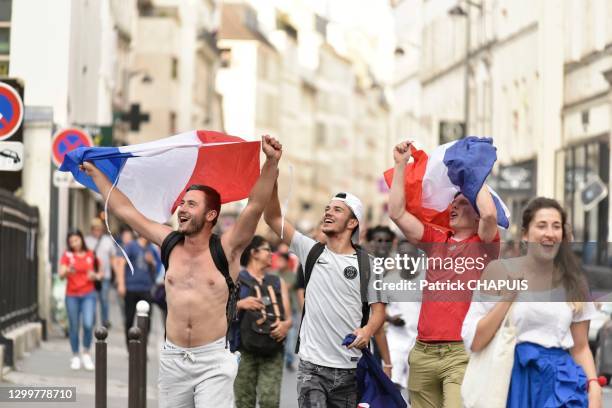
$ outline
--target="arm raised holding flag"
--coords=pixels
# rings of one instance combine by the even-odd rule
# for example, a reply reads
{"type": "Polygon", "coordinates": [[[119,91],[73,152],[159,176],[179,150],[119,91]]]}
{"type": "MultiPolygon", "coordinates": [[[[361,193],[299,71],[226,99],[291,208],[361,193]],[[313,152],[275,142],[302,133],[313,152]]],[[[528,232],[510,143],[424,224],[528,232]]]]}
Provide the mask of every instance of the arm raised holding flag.
{"type": "MultiPolygon", "coordinates": [[[[166,343],[161,352],[159,378],[160,406],[197,404],[205,398],[207,405],[223,407],[232,405],[233,382],[237,369],[237,360],[226,347],[227,316],[231,316],[231,304],[228,300],[228,289],[232,290],[240,269],[239,261],[241,253],[251,241],[258,222],[270,197],[278,175],[278,163],[282,154],[282,145],[274,138],[265,135],[260,143],[266,159],[259,176],[249,195],[248,203],[232,228],[219,239],[212,231],[220,213],[221,199],[219,192],[210,186],[198,184],[190,185],[180,200],[177,207],[179,226],[177,231],[144,216],[121,191],[114,189],[111,194],[112,185],[109,179],[91,163],[84,163],[83,168],[93,180],[100,193],[106,198],[111,193],[108,203],[112,212],[122,219],[143,236],[162,247],[162,259],[166,265],[165,287],[168,312],[166,323],[166,343]]],[[[161,191],[150,191],[152,201],[161,191]]],[[[231,184],[237,180],[226,180],[231,184]]]]}
{"type": "MultiPolygon", "coordinates": [[[[397,145],[393,152],[395,164],[393,171],[389,204],[390,217],[412,243],[421,245],[430,257],[485,259],[485,264],[499,255],[499,245],[489,243],[500,240],[497,230],[497,211],[495,202],[484,182],[495,160],[495,151],[490,141],[476,138],[466,138],[451,144],[441,146],[429,156],[413,147],[411,142],[404,142],[397,145]],[[407,163],[414,156],[414,163],[407,163]]],[[[453,378],[463,378],[468,359],[461,339],[461,328],[470,304],[471,292],[458,298],[447,292],[425,289],[419,317],[416,344],[411,353],[408,388],[411,400],[414,406],[441,405],[442,401],[452,406],[461,406],[461,383],[453,383],[453,378]],[[442,375],[431,369],[431,359],[427,352],[430,347],[449,351],[438,359],[447,368],[442,375]]],[[[483,269],[473,268],[462,271],[434,266],[426,271],[426,282],[460,281],[467,279],[479,279],[483,269]]]]}
{"type": "Polygon", "coordinates": [[[416,244],[423,238],[424,226],[420,220],[406,210],[405,183],[405,172],[406,166],[411,156],[412,142],[404,142],[399,144],[394,148],[393,153],[395,164],[389,199],[389,214],[391,219],[400,229],[411,243],[416,244]]]}
{"type": "MultiPolygon", "coordinates": [[[[492,242],[497,235],[497,210],[492,195],[484,182],[478,191],[475,199],[476,209],[472,207],[469,201],[461,192],[457,192],[450,203],[449,224],[456,239],[466,238],[476,233],[483,242],[492,242]]],[[[408,141],[399,144],[395,147],[393,152],[395,164],[390,192],[389,205],[389,213],[391,218],[413,244],[421,242],[425,229],[424,224],[417,217],[406,210],[406,196],[405,177],[407,164],[411,157],[413,147],[412,142],[408,141]]]]}

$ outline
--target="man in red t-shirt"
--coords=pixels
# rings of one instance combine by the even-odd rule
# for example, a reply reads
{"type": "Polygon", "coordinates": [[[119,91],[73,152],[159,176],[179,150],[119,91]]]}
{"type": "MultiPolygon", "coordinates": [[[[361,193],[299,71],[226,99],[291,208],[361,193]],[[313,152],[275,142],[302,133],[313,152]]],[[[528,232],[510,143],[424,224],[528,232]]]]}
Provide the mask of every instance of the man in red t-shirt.
{"type": "MultiPolygon", "coordinates": [[[[466,284],[470,280],[478,280],[485,265],[499,256],[499,239],[496,208],[492,197],[485,184],[476,197],[477,212],[464,195],[458,193],[450,205],[450,222],[451,232],[445,233],[421,222],[405,209],[405,168],[411,156],[411,142],[402,142],[394,148],[395,166],[389,202],[390,217],[413,244],[417,244],[427,252],[428,267],[426,281],[430,284],[443,283],[466,284]]],[[[412,406],[417,408],[462,407],[460,389],[468,359],[461,337],[461,327],[470,303],[471,291],[451,289],[447,286],[441,285],[444,289],[425,287],[423,291],[423,301],[419,317],[417,341],[409,357],[410,370],[408,387],[412,406]]]]}

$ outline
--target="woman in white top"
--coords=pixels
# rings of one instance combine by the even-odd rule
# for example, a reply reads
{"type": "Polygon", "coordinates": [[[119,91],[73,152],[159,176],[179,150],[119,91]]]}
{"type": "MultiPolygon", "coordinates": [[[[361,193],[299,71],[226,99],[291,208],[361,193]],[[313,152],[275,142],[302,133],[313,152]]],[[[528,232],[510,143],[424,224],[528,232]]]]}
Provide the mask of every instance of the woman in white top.
{"type": "Polygon", "coordinates": [[[540,197],[532,200],[523,212],[522,222],[523,240],[527,242],[527,254],[521,257],[491,262],[483,274],[484,279],[518,281],[523,280],[529,289],[500,292],[475,292],[472,304],[463,325],[462,334],[467,350],[478,352],[487,346],[494,336],[511,307],[510,321],[516,327],[517,343],[507,403],[507,408],[578,407],[601,408],[601,388],[597,381],[593,358],[588,345],[588,333],[589,321],[595,312],[592,302],[588,302],[588,287],[569,245],[569,233],[566,229],[566,213],[556,200],[540,197]]]}

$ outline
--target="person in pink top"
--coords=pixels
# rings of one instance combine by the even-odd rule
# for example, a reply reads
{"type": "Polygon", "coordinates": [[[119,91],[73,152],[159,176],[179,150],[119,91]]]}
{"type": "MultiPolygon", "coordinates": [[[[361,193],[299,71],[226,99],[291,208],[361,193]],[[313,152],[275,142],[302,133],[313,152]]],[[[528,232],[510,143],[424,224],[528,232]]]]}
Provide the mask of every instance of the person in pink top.
{"type": "Polygon", "coordinates": [[[94,282],[103,279],[103,273],[100,269],[93,251],[88,249],[81,231],[77,230],[68,233],[67,238],[67,248],[60,260],[59,276],[67,280],[65,303],[69,321],[69,338],[73,355],[70,366],[73,370],[79,370],[82,362],[85,369],[89,371],[94,370],[94,365],[89,352],[92,340],[92,333],[95,322],[96,300],[96,294],[94,282]],[[83,353],[79,357],[79,337],[81,321],[83,326],[83,353]]]}

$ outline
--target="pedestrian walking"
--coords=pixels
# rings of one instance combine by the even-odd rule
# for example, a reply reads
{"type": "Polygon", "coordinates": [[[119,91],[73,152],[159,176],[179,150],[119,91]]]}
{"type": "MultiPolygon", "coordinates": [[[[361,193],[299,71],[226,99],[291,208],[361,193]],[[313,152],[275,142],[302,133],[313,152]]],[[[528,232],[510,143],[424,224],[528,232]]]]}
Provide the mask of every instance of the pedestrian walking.
{"type": "Polygon", "coordinates": [[[86,246],[92,249],[100,263],[100,268],[103,273],[103,277],[100,281],[99,289],[97,291],[100,308],[100,316],[102,324],[108,329],[111,325],[109,318],[109,293],[112,287],[113,269],[113,260],[116,254],[116,249],[111,237],[105,233],[104,225],[102,220],[98,218],[93,218],[90,224],[91,234],[85,237],[86,246]]]}
{"type": "Polygon", "coordinates": [[[143,300],[149,303],[150,309],[148,323],[151,324],[153,311],[152,307],[153,301],[151,293],[156,281],[157,276],[157,272],[160,266],[156,260],[160,258],[156,253],[158,249],[145,238],[141,236],[126,245],[124,249],[134,269],[133,273],[126,264],[120,273],[118,281],[118,293],[124,300],[124,328],[126,345],[129,345],[128,333],[129,329],[133,326],[136,313],[136,306],[139,301],[143,300]]]}
{"type": "Polygon", "coordinates": [[[291,325],[285,343],[284,359],[286,368],[291,371],[295,371],[294,360],[295,362],[295,346],[297,331],[297,322],[299,322],[299,314],[301,310],[298,299],[297,290],[297,265],[299,261],[295,255],[289,252],[289,248],[285,243],[281,243],[278,247],[276,252],[273,257],[272,267],[274,271],[282,280],[287,288],[290,308],[288,312],[291,317],[291,325]],[[276,264],[274,261],[276,258],[276,264]]]}
{"type": "MultiPolygon", "coordinates": [[[[409,371],[408,357],[416,341],[418,323],[422,299],[420,289],[406,291],[396,290],[387,292],[386,296],[389,302],[387,306],[387,320],[386,334],[392,367],[392,380],[400,389],[406,389],[408,385],[409,371]]],[[[385,284],[399,284],[403,281],[411,281],[416,283],[418,288],[419,283],[425,276],[425,269],[422,264],[415,268],[412,262],[401,263],[400,267],[385,271],[384,280],[385,284]]],[[[402,237],[397,243],[395,254],[399,255],[403,259],[413,259],[418,260],[421,256],[421,252],[413,245],[402,237]]]]}
{"type": "Polygon", "coordinates": [[[89,371],[94,370],[94,366],[90,353],[93,328],[95,323],[96,301],[96,294],[94,282],[103,279],[103,272],[99,270],[94,252],[88,249],[81,231],[75,230],[68,233],[66,242],[67,248],[60,260],[59,276],[67,280],[65,301],[69,322],[69,334],[70,344],[73,355],[70,362],[70,369],[79,370],[82,364],[85,369],[89,371]],[[80,344],[79,340],[82,325],[83,330],[82,339],[83,350],[80,355],[80,344]]]}
{"type": "Polygon", "coordinates": [[[241,354],[234,390],[237,408],[275,408],[279,408],[283,366],[285,339],[292,324],[290,300],[287,286],[283,279],[270,272],[272,257],[270,244],[261,236],[256,235],[242,254],[241,263],[245,268],[239,274],[240,291],[237,306],[238,316],[233,325],[233,348],[239,350],[241,354]]]}
{"type": "MultiPolygon", "coordinates": [[[[602,390],[598,382],[592,354],[588,342],[589,320],[597,315],[595,306],[588,298],[588,285],[577,260],[571,250],[567,227],[567,215],[559,203],[553,199],[538,197],[529,202],[522,215],[522,238],[528,248],[525,256],[491,262],[485,271],[483,280],[523,282],[527,290],[519,290],[519,285],[510,285],[513,290],[495,291],[479,291],[474,294],[474,299],[463,325],[462,335],[467,348],[473,352],[479,352],[487,347],[501,326],[506,316],[515,329],[516,344],[512,371],[507,373],[510,381],[506,407],[511,408],[567,407],[602,408],[602,390]]],[[[490,373],[504,377],[505,373],[490,373]]]]}
{"type": "MultiPolygon", "coordinates": [[[[395,233],[387,226],[379,225],[366,230],[366,244],[369,251],[374,257],[382,259],[384,265],[384,260],[390,256],[393,249],[395,238],[395,233]]],[[[373,353],[374,361],[379,362],[382,366],[383,370],[389,378],[392,378],[392,373],[393,365],[391,360],[388,341],[384,325],[377,331],[374,337],[373,348],[373,353]]],[[[387,301],[390,299],[387,297],[387,301]]]]}
{"type": "Polygon", "coordinates": [[[319,243],[299,232],[282,217],[276,184],[264,214],[265,221],[282,240],[290,246],[290,250],[298,256],[304,270],[305,298],[302,323],[298,335],[297,351],[300,358],[298,370],[298,406],[303,407],[356,407],[357,400],[356,366],[362,353],[359,349],[367,347],[372,337],[384,322],[384,305],[381,293],[374,290],[371,260],[366,251],[356,245],[359,239],[359,227],[363,220],[363,206],[360,200],[352,194],[343,192],[334,195],[325,209],[322,231],[326,236],[326,244],[319,243]],[[357,337],[347,348],[341,345],[345,336],[352,333],[357,337]]]}
{"type": "Polygon", "coordinates": [[[239,257],[251,241],[278,174],[278,163],[282,154],[282,145],[269,136],[263,136],[261,146],[266,158],[259,177],[251,190],[248,203],[232,228],[220,237],[212,232],[221,210],[221,195],[213,187],[197,184],[190,185],[178,203],[178,231],[147,218],[139,211],[124,193],[116,188],[111,192],[113,184],[93,163],[85,162],[82,167],[92,179],[102,196],[108,198],[109,209],[142,236],[161,248],[161,256],[166,272],[165,283],[168,312],[166,323],[166,341],[160,353],[159,388],[160,408],[183,406],[208,407],[231,407],[234,403],[233,384],[237,369],[237,358],[227,348],[226,334],[234,312],[235,283],[240,270],[239,257]]]}
{"type": "MultiPolygon", "coordinates": [[[[462,340],[461,331],[464,318],[470,306],[471,292],[452,293],[425,288],[419,318],[417,340],[409,356],[410,371],[408,381],[409,396],[412,406],[418,408],[462,408],[461,386],[468,359],[462,340]]],[[[424,248],[428,256],[437,259],[482,259],[483,264],[499,256],[499,240],[496,205],[488,189],[484,183],[477,195],[475,209],[462,193],[457,193],[450,206],[450,232],[446,233],[420,221],[417,217],[406,210],[405,171],[411,155],[411,142],[402,142],[395,147],[393,153],[395,164],[389,202],[390,217],[410,242],[424,248]]],[[[432,266],[426,271],[426,281],[431,282],[463,282],[470,279],[479,279],[483,270],[473,263],[471,268],[454,269],[454,261],[447,267],[441,263],[432,262],[432,266]]]]}

